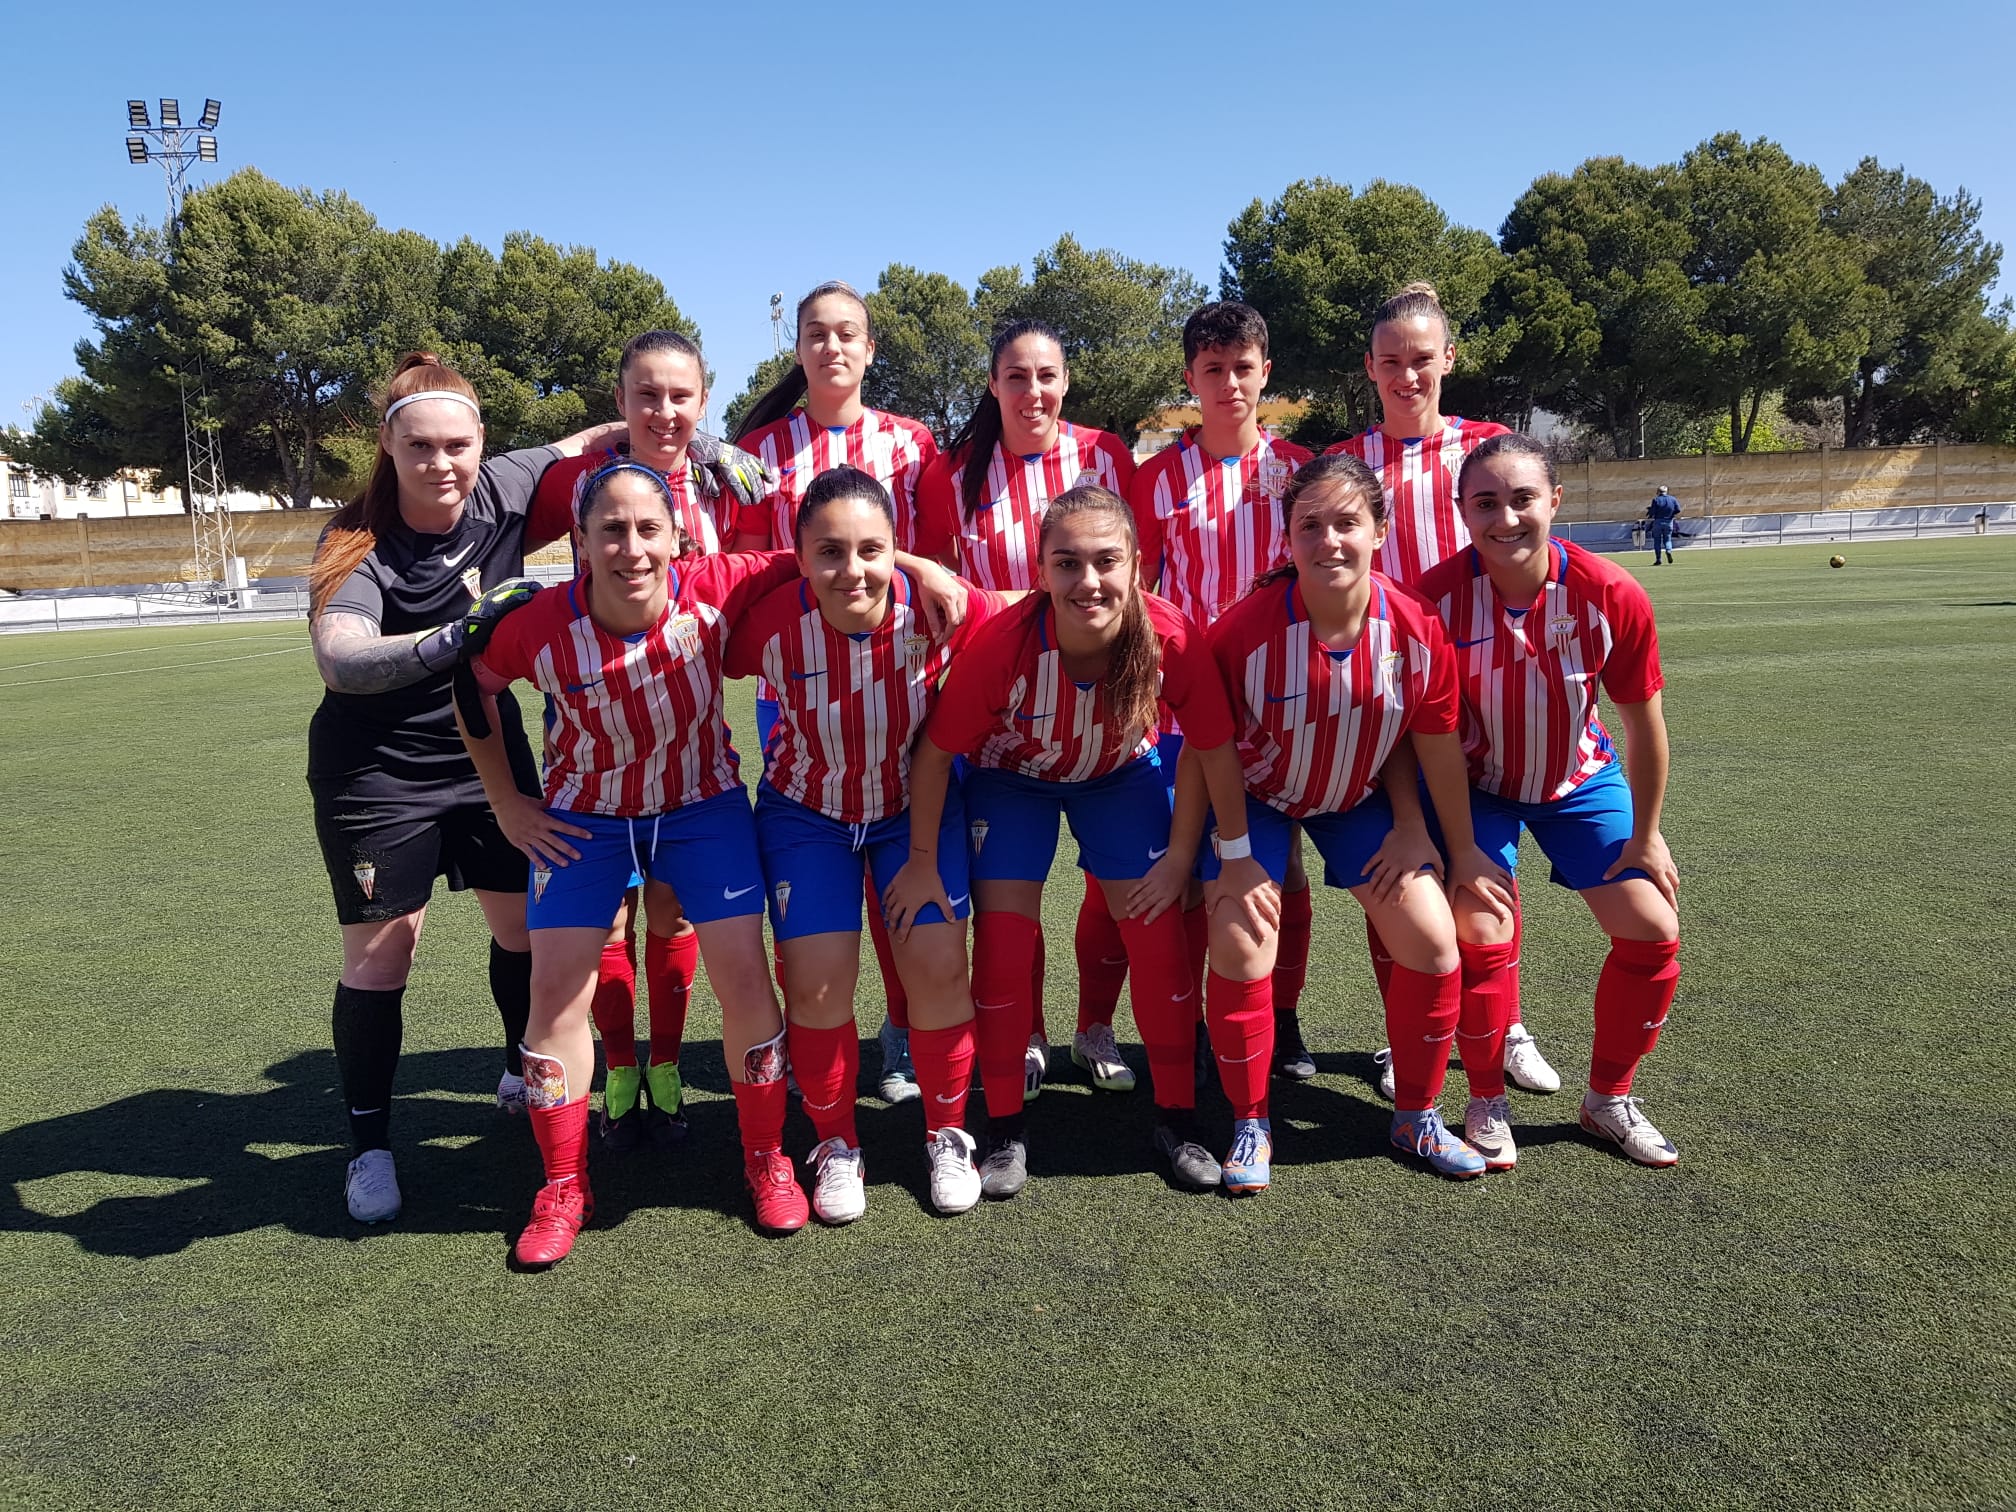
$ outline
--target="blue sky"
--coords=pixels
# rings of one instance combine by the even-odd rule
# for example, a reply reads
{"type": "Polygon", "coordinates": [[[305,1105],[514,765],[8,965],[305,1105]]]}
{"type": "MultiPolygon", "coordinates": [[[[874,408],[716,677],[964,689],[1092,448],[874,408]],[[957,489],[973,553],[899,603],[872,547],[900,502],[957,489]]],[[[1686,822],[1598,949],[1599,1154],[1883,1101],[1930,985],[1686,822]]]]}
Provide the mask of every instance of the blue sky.
{"type": "Polygon", "coordinates": [[[645,266],[700,326],[722,405],[770,348],[767,301],[837,275],[866,286],[893,260],[946,272],[967,286],[988,266],[1026,260],[1061,234],[1191,270],[1214,287],[1226,224],[1248,201],[1315,174],[1359,185],[1377,177],[1417,184],[1458,221],[1492,230],[1532,177],[1602,154],[1665,162],[1722,128],[1770,136],[1835,178],[1866,154],[1983,198],[1988,235],[2016,248],[2016,182],[2008,111],[2016,6],[2001,4],[1444,5],[1411,11],[1332,4],[976,7],[922,5],[540,6],[504,0],[492,5],[196,6],[44,5],[14,12],[1,105],[9,148],[0,176],[0,420],[19,423],[21,402],[73,370],[71,349],[89,323],[61,294],[61,272],[84,219],[104,202],[156,221],[164,203],[160,171],[124,160],[124,99],[176,95],[192,120],[206,94],[223,100],[221,174],[251,164],[285,184],[347,191],[387,225],[490,243],[519,228],[645,266]]]}

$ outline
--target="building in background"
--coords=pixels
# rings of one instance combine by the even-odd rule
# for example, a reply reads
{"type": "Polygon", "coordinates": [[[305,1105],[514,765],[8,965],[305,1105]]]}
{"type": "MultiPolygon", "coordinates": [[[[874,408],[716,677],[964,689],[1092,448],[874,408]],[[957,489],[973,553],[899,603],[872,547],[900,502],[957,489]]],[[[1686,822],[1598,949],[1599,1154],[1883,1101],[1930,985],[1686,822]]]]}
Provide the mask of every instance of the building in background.
{"type": "MultiPolygon", "coordinates": [[[[5,509],[0,518],[16,520],[107,518],[185,514],[180,490],[172,487],[157,492],[144,483],[140,473],[129,471],[110,479],[76,485],[34,474],[27,468],[0,453],[0,489],[4,489],[5,509]]],[[[233,490],[228,501],[232,512],[272,510],[281,506],[269,495],[233,490]]]]}

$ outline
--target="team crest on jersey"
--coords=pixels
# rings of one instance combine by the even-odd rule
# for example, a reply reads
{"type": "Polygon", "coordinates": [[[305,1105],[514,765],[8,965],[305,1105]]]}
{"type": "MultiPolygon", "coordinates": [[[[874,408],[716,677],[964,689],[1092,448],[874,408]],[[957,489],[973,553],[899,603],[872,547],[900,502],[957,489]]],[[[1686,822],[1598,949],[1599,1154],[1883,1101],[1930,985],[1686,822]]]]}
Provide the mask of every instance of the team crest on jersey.
{"type": "Polygon", "coordinates": [[[922,663],[930,652],[932,643],[928,635],[912,634],[904,638],[904,651],[907,659],[913,664],[922,663]]]}
{"type": "Polygon", "coordinates": [[[1565,638],[1572,636],[1580,626],[1577,618],[1571,614],[1562,614],[1549,619],[1548,628],[1551,634],[1565,638]]]}
{"type": "Polygon", "coordinates": [[[699,621],[693,613],[679,612],[672,617],[670,628],[671,639],[681,654],[688,657],[696,656],[699,652],[701,641],[699,621]]]}
{"type": "Polygon", "coordinates": [[[371,901],[374,895],[376,868],[374,863],[367,861],[360,861],[353,864],[353,876],[367,901],[371,901]]]}
{"type": "Polygon", "coordinates": [[[982,819],[976,819],[969,824],[969,834],[973,850],[977,854],[984,846],[990,828],[989,821],[982,819]]]}
{"type": "Polygon", "coordinates": [[[1285,491],[1292,474],[1284,459],[1270,455],[1261,465],[1259,473],[1262,490],[1271,499],[1278,500],[1285,491]]]}
{"type": "Polygon", "coordinates": [[[788,912],[788,906],[792,892],[792,884],[786,880],[777,883],[774,888],[774,894],[777,906],[779,921],[783,920],[788,912]]]}
{"type": "Polygon", "coordinates": [[[553,876],[551,868],[535,867],[532,874],[532,897],[535,904],[543,899],[543,895],[553,876]]]}
{"type": "Polygon", "coordinates": [[[473,600],[481,598],[483,591],[480,569],[474,565],[462,571],[460,582],[473,600]]]}
{"type": "Polygon", "coordinates": [[[1072,486],[1077,487],[1086,487],[1103,486],[1096,472],[1089,468],[1081,471],[1072,486]]]}

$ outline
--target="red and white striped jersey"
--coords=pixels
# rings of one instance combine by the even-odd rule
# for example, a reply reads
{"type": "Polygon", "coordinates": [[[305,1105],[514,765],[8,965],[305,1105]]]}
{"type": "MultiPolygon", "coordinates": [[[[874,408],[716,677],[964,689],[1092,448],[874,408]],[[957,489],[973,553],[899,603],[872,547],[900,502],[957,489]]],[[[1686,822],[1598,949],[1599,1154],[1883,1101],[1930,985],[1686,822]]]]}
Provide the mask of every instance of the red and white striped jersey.
{"type": "MultiPolygon", "coordinates": [[[[693,485],[690,465],[664,476],[673,501],[675,520],[686,537],[696,543],[701,555],[713,555],[725,550],[731,539],[736,525],[736,499],[725,490],[717,500],[706,500],[693,485]]],[[[627,453],[611,449],[557,462],[542,476],[533,509],[550,511],[571,529],[580,492],[590,474],[615,461],[630,460],[627,453]]]]}
{"type": "Polygon", "coordinates": [[[968,515],[964,503],[965,455],[941,455],[926,468],[918,489],[916,555],[943,559],[956,542],[961,574],[976,585],[995,591],[1034,588],[1042,521],[1050,501],[1069,488],[1090,481],[1125,499],[1134,474],[1133,460],[1118,438],[1104,431],[1064,423],[1056,444],[1048,453],[1017,457],[995,445],[977,510],[968,515]]]}
{"type": "Polygon", "coordinates": [[[1207,627],[1244,595],[1258,576],[1287,561],[1287,541],[1279,501],[1291,476],[1312,458],[1308,450],[1273,437],[1263,429],[1256,446],[1240,457],[1221,459],[1207,454],[1199,444],[1195,427],[1140,467],[1129,496],[1147,570],[1158,573],[1158,590],[1201,627],[1207,627]]]}
{"type": "Polygon", "coordinates": [[[707,799],[740,784],[722,709],[722,660],[730,629],[763,595],[798,575],[795,556],[782,551],[683,558],[671,565],[671,601],[657,625],[633,638],[603,630],[588,614],[584,577],[549,587],[502,621],[474,666],[479,684],[492,693],[517,680],[530,681],[551,699],[552,716],[547,730],[545,800],[549,808],[622,817],[648,816],[707,799]]]}
{"type": "Polygon", "coordinates": [[[1545,587],[1530,609],[1519,613],[1505,608],[1475,551],[1469,549],[1432,570],[1419,588],[1437,610],[1449,638],[1462,694],[1462,733],[1473,784],[1488,792],[1525,803],[1559,800],[1617,757],[1597,712],[1599,682],[1617,703],[1643,703],[1664,686],[1652,608],[1643,587],[1619,565],[1559,539],[1550,542],[1550,570],[1545,587]]]}
{"type": "Polygon", "coordinates": [[[980,590],[968,594],[966,619],[943,640],[934,636],[916,600],[909,574],[898,570],[892,582],[892,602],[881,626],[857,636],[834,629],[821,613],[809,583],[803,580],[768,593],[734,629],[724,666],[728,677],[760,675],[778,692],[779,716],[765,755],[765,780],[781,794],[846,824],[868,823],[905,810],[914,739],[931,711],[945,667],[986,620],[1007,606],[1010,600],[980,590]]]}
{"type": "Polygon", "coordinates": [[[1389,534],[1377,557],[1375,567],[1390,578],[1407,586],[1417,586],[1428,570],[1470,544],[1455,492],[1463,458],[1484,440],[1509,431],[1495,423],[1447,417],[1444,429],[1433,436],[1400,440],[1373,429],[1327,448],[1325,455],[1345,453],[1359,458],[1382,478],[1389,516],[1389,534]]]}
{"type": "MultiPolygon", "coordinates": [[[[993,618],[951,664],[941,696],[926,728],[940,750],[971,756],[977,764],[1053,781],[1085,781],[1108,774],[1152,749],[1160,739],[1158,729],[1121,729],[1115,726],[1101,683],[1075,683],[1065,674],[1056,640],[1055,610],[1047,595],[1033,595],[993,618]]],[[[1154,594],[1143,595],[1161,651],[1160,698],[1181,719],[1187,740],[1200,749],[1212,749],[1233,737],[1232,717],[1222,680],[1197,628],[1173,605],[1154,594]]]]}
{"type": "Polygon", "coordinates": [[[842,464],[851,465],[872,475],[889,490],[894,508],[897,549],[912,551],[916,533],[916,490],[924,469],[937,455],[936,443],[927,427],[915,420],[867,408],[851,426],[835,428],[819,427],[802,407],[737,443],[767,464],[779,478],[779,488],[767,499],[739,510],[736,528],[746,535],[765,538],[772,547],[787,549],[793,545],[797,510],[805,492],[820,473],[842,464]]]}
{"type": "Polygon", "coordinates": [[[1231,694],[1245,784],[1249,792],[1291,817],[1350,810],[1372,794],[1387,759],[1405,733],[1453,734],[1458,728],[1458,698],[1454,668],[1440,622],[1422,600],[1373,572],[1371,601],[1363,628],[1352,647],[1331,650],[1313,634],[1301,588],[1294,578],[1269,583],[1233,606],[1206,635],[1231,694]]]}

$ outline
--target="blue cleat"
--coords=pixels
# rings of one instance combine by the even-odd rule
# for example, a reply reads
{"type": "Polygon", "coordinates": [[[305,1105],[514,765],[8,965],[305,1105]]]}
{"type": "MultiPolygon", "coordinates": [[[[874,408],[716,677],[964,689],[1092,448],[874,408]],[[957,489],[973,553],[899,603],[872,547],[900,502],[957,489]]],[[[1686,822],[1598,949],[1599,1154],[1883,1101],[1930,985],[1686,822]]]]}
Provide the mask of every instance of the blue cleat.
{"type": "Polygon", "coordinates": [[[1233,1194],[1250,1194],[1264,1191],[1270,1183],[1272,1143],[1270,1119],[1235,1119],[1231,1149],[1222,1165],[1222,1180],[1227,1191],[1233,1194]]]}
{"type": "Polygon", "coordinates": [[[1390,1127],[1389,1140],[1396,1149],[1423,1157],[1438,1173],[1457,1179],[1468,1179],[1482,1175],[1487,1167],[1483,1156],[1446,1128],[1436,1107],[1423,1110],[1395,1112],[1390,1127]]]}

